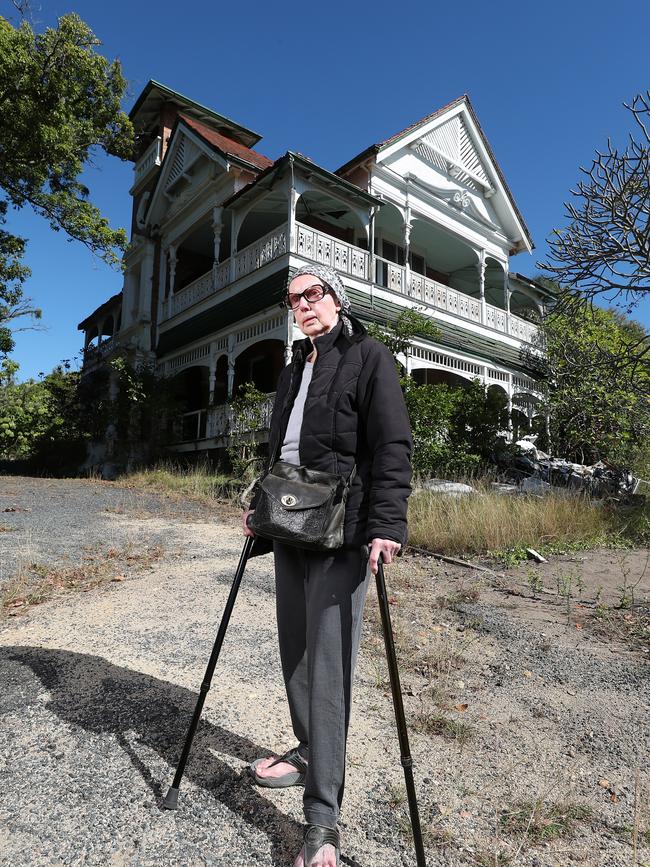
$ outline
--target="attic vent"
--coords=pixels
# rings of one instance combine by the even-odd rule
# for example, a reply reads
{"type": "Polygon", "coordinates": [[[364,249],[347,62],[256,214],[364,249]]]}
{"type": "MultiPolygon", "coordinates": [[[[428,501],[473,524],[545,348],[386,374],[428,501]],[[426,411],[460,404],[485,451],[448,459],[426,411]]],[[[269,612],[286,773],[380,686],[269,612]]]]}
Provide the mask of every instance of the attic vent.
{"type": "Polygon", "coordinates": [[[460,118],[456,116],[446,123],[428,133],[422,141],[431,145],[443,154],[458,162],[460,155],[460,118]]]}
{"type": "Polygon", "coordinates": [[[178,143],[174,157],[174,160],[169,172],[167,186],[171,186],[184,171],[185,159],[185,139],[183,136],[178,143]]]}
{"type": "Polygon", "coordinates": [[[488,184],[489,178],[471,140],[464,119],[460,118],[460,162],[488,184]]]}
{"type": "Polygon", "coordinates": [[[424,159],[436,168],[448,174],[471,189],[480,189],[481,184],[476,182],[474,178],[479,178],[489,186],[489,178],[471,139],[465,122],[461,116],[456,116],[428,133],[417,143],[415,150],[424,159]],[[465,167],[471,175],[464,171],[465,167]]]}

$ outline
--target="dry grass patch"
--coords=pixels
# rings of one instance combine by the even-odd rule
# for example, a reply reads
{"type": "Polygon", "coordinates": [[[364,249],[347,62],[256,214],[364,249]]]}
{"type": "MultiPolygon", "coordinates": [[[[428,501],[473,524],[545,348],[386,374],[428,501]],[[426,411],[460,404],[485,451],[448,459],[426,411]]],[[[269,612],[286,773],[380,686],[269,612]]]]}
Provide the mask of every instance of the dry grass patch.
{"type": "Polygon", "coordinates": [[[84,553],[80,565],[68,567],[56,567],[33,563],[23,567],[12,581],[5,585],[0,595],[0,609],[4,615],[14,616],[20,614],[31,606],[39,604],[65,592],[76,591],[88,591],[108,582],[126,580],[125,572],[138,572],[149,568],[163,556],[164,550],[160,545],[138,551],[130,547],[120,550],[113,548],[106,550],[101,549],[84,553]]]}
{"type": "Polygon", "coordinates": [[[580,495],[550,493],[544,497],[528,496],[507,496],[490,491],[486,484],[478,484],[476,494],[459,497],[442,496],[426,492],[416,494],[409,500],[409,541],[413,546],[451,555],[475,555],[503,549],[561,543],[596,542],[604,537],[611,528],[606,511],[602,506],[580,495]]]}
{"type": "Polygon", "coordinates": [[[627,610],[600,605],[583,620],[593,634],[603,639],[621,641],[650,656],[650,603],[646,603],[627,610]]]}
{"type": "Polygon", "coordinates": [[[592,816],[592,809],[586,805],[571,803],[548,803],[541,799],[531,802],[517,802],[499,813],[499,827],[504,834],[522,837],[527,844],[534,845],[558,838],[570,836],[574,831],[578,822],[590,820],[592,816]]]}
{"type": "Polygon", "coordinates": [[[436,712],[419,711],[412,719],[411,726],[413,730],[431,736],[439,736],[446,740],[455,741],[461,746],[465,745],[473,736],[474,730],[471,725],[436,712]]]}
{"type": "Polygon", "coordinates": [[[215,473],[204,463],[193,467],[184,467],[167,461],[151,468],[138,471],[122,476],[117,480],[117,484],[122,487],[146,490],[158,493],[189,497],[204,502],[212,503],[216,500],[227,500],[232,498],[235,490],[239,490],[243,483],[225,475],[215,473]]]}

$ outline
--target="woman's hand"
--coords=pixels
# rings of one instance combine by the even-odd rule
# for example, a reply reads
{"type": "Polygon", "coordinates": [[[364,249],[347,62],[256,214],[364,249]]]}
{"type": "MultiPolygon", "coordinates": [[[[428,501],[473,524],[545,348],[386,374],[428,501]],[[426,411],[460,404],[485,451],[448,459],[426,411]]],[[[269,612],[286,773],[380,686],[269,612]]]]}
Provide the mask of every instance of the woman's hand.
{"type": "Polygon", "coordinates": [[[370,544],[369,563],[372,574],[376,576],[378,569],[378,564],[379,556],[382,555],[384,564],[391,564],[393,556],[397,555],[401,548],[401,544],[389,539],[374,538],[370,544]]]}
{"type": "Polygon", "coordinates": [[[255,533],[249,528],[247,524],[247,520],[249,515],[253,514],[254,510],[249,510],[242,513],[243,535],[247,537],[254,537],[255,533]]]}

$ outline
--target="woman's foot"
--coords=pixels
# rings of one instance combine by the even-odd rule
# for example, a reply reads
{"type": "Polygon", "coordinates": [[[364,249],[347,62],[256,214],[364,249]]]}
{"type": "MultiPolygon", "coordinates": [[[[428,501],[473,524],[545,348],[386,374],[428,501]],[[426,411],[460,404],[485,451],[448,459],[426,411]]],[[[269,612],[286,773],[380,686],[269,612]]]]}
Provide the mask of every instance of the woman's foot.
{"type": "Polygon", "coordinates": [[[294,861],[294,867],[337,867],[336,850],[332,845],[326,844],[319,849],[307,866],[304,861],[304,847],[294,861]]]}
{"type": "Polygon", "coordinates": [[[294,867],[339,867],[340,861],[340,841],[338,829],[312,824],[308,824],[305,829],[304,846],[294,862],[294,867]]]}
{"type": "Polygon", "coordinates": [[[269,756],[260,760],[255,766],[255,771],[258,777],[276,779],[295,772],[296,768],[292,764],[283,761],[276,764],[277,758],[273,756],[269,756]]]}
{"type": "Polygon", "coordinates": [[[276,788],[293,786],[297,785],[304,786],[307,772],[307,762],[300,754],[296,747],[281,756],[277,757],[270,757],[259,759],[251,764],[250,771],[256,783],[262,787],[276,788]]]}

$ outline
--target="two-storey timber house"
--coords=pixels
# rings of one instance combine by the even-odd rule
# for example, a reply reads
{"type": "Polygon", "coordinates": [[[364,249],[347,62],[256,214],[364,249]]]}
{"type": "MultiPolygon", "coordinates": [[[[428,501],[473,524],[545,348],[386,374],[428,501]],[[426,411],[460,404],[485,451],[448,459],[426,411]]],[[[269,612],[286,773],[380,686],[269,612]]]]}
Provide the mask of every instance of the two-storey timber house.
{"type": "Polygon", "coordinates": [[[151,80],[130,111],[140,144],[132,188],[132,225],[123,288],[79,324],[85,334],[84,375],[104,365],[118,351],[135,363],[154,363],[162,375],[175,378],[184,403],[173,447],[179,451],[208,451],[222,446],[229,432],[228,400],[242,383],[252,382],[271,397],[280,371],[291,358],[293,340],[301,337],[290,312],[279,305],[292,271],[309,261],[326,263],[339,271],[357,315],[366,322],[394,320],[404,308],[415,307],[435,321],[441,335],[435,341],[415,340],[402,363],[417,382],[458,384],[473,378],[502,391],[511,416],[530,422],[540,396],[520,351],[537,333],[531,313],[542,313],[549,296],[541,285],[509,270],[510,257],[533,248],[532,240],[466,95],[380,143],[370,147],[332,173],[292,150],[273,162],[255,149],[260,138],[255,132],[151,80]]]}

